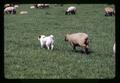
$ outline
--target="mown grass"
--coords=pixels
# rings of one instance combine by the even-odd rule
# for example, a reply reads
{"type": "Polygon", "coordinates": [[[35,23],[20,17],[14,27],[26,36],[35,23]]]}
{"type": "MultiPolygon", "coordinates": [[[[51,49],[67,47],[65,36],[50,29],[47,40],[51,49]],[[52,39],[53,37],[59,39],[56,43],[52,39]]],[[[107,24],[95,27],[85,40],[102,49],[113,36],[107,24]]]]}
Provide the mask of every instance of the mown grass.
{"type": "Polygon", "coordinates": [[[15,15],[4,15],[4,37],[5,41],[4,46],[4,58],[5,56],[4,62],[5,78],[12,79],[17,79],[15,78],[22,79],[44,79],[49,78],[47,79],[52,79],[59,78],[68,79],[72,78],[73,79],[77,78],[82,79],[101,79],[108,78],[110,79],[115,77],[115,58],[113,55],[112,47],[115,41],[115,18],[114,16],[110,17],[105,17],[104,14],[104,7],[108,6],[105,4],[65,4],[65,5],[61,7],[61,6],[54,7],[54,3],[50,5],[50,8],[46,9],[30,9],[30,4],[20,4],[20,6],[17,10],[17,14],[15,15]],[[73,33],[75,32],[84,32],[88,34],[89,35],[90,43],[90,48],[91,52],[89,55],[83,54],[79,52],[74,52],[69,44],[64,41],[64,36],[68,33],[73,33]],[[53,51],[42,49],[41,50],[39,42],[37,39],[38,35],[39,35],[42,34],[48,35],[53,34],[55,37],[55,46],[53,51]],[[64,15],[64,9],[70,6],[72,5],[76,6],[78,10],[76,15],[64,15]],[[25,15],[21,15],[18,13],[22,10],[27,10],[29,14],[25,15]]]}

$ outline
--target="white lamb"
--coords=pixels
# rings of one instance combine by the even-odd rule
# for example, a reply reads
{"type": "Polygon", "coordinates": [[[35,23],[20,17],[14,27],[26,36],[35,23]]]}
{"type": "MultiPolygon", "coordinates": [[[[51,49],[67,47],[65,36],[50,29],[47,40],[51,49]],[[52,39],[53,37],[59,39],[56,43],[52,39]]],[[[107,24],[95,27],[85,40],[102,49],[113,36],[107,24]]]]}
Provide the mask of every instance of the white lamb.
{"type": "Polygon", "coordinates": [[[49,49],[53,50],[54,44],[54,39],[53,41],[54,36],[52,35],[49,36],[41,35],[38,37],[39,42],[40,40],[41,48],[46,47],[49,51],[49,49]]]}
{"type": "Polygon", "coordinates": [[[78,46],[83,48],[85,53],[88,54],[88,49],[89,45],[88,36],[86,33],[75,33],[71,34],[67,34],[65,37],[65,41],[69,42],[71,46],[72,46],[75,51],[77,46],[78,46]]]}

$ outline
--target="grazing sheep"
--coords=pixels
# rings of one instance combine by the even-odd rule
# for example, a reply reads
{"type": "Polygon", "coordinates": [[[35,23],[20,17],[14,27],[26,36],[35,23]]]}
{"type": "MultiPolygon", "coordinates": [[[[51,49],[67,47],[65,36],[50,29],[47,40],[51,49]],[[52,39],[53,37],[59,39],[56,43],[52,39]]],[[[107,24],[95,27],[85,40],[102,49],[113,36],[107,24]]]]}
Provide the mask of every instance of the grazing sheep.
{"type": "Polygon", "coordinates": [[[39,42],[40,40],[41,48],[46,47],[47,47],[48,51],[49,49],[53,50],[54,44],[53,46],[54,42],[54,39],[53,41],[54,36],[52,35],[49,36],[41,35],[38,37],[39,42]]]}
{"type": "Polygon", "coordinates": [[[4,9],[4,13],[9,14],[16,14],[16,8],[14,7],[9,6],[11,7],[7,7],[4,9]]]}
{"type": "Polygon", "coordinates": [[[25,11],[21,11],[20,14],[27,14],[29,12],[25,11]]]}
{"type": "Polygon", "coordinates": [[[32,9],[36,7],[34,6],[29,7],[32,9]]]}
{"type": "Polygon", "coordinates": [[[70,44],[73,48],[73,50],[76,50],[77,45],[78,46],[83,48],[85,53],[88,54],[88,49],[89,45],[88,36],[86,33],[75,33],[71,34],[67,34],[65,37],[65,41],[70,43],[70,44]]]}
{"type": "Polygon", "coordinates": [[[72,6],[71,7],[67,7],[69,8],[65,11],[65,15],[71,15],[69,14],[75,15],[76,13],[76,7],[72,6]]]}
{"type": "Polygon", "coordinates": [[[113,46],[113,52],[115,56],[116,51],[116,47],[115,42],[113,46]]]}
{"type": "Polygon", "coordinates": [[[43,8],[44,6],[44,4],[37,4],[38,9],[39,8],[43,8]]]}
{"type": "Polygon", "coordinates": [[[115,15],[115,13],[114,9],[110,7],[106,7],[105,10],[105,16],[110,16],[115,15]]]}
{"type": "Polygon", "coordinates": [[[5,3],[4,8],[10,7],[10,4],[6,4],[5,3]]]}
{"type": "Polygon", "coordinates": [[[34,4],[36,8],[48,8],[49,6],[49,4],[34,4]]]}
{"type": "Polygon", "coordinates": [[[49,6],[49,4],[44,4],[44,8],[48,8],[49,6]]]}

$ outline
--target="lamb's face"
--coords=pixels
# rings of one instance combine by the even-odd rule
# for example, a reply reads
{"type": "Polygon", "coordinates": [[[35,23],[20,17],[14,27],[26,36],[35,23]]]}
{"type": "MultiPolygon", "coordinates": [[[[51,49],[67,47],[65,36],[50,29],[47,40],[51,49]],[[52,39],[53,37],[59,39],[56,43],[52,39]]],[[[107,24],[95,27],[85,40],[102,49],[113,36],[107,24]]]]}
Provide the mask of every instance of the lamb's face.
{"type": "Polygon", "coordinates": [[[55,36],[51,35],[49,36],[52,38],[55,36]]]}
{"type": "Polygon", "coordinates": [[[40,39],[45,37],[45,35],[44,35],[40,35],[39,37],[38,35],[38,40],[42,40],[40,39]]]}

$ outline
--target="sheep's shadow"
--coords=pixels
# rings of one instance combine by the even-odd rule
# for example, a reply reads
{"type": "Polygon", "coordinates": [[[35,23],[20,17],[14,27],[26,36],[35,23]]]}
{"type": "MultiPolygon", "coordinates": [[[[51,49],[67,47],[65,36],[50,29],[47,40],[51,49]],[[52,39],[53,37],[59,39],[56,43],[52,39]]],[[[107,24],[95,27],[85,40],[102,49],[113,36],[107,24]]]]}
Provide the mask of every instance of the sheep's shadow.
{"type": "Polygon", "coordinates": [[[86,54],[88,55],[95,52],[89,49],[87,53],[86,53],[82,50],[70,50],[73,52],[77,53],[86,54]]]}

